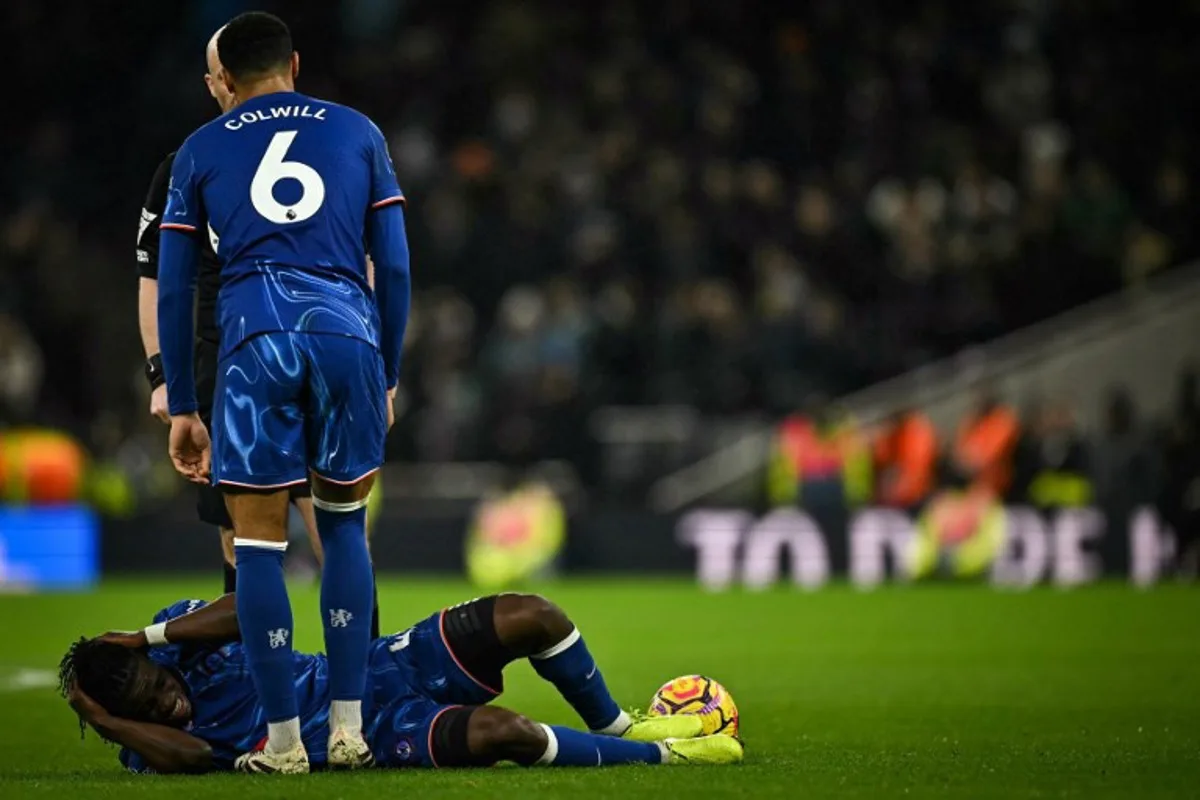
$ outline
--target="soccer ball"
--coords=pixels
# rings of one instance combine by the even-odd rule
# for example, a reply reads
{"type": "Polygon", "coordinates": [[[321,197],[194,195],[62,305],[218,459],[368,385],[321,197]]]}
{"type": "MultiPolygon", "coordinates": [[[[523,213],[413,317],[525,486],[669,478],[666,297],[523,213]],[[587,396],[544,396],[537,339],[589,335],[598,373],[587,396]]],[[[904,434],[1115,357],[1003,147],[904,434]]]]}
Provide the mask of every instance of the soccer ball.
{"type": "Polygon", "coordinates": [[[690,675],[676,678],[663,685],[652,698],[648,712],[650,716],[667,716],[677,714],[694,714],[700,716],[703,724],[703,733],[707,735],[714,734],[739,735],[739,714],[731,694],[717,681],[701,675],[690,675]]]}

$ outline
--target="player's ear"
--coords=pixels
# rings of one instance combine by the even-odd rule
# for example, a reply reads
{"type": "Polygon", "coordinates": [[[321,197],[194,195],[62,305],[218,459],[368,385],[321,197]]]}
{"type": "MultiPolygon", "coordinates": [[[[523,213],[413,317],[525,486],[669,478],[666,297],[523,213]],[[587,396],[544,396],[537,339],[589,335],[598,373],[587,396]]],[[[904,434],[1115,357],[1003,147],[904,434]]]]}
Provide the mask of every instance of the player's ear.
{"type": "Polygon", "coordinates": [[[293,51],[291,58],[291,75],[294,82],[298,78],[300,67],[300,59],[298,51],[293,51]]]}
{"type": "Polygon", "coordinates": [[[229,71],[222,69],[216,79],[220,81],[224,86],[227,92],[231,95],[236,95],[236,88],[232,77],[229,71]]]}

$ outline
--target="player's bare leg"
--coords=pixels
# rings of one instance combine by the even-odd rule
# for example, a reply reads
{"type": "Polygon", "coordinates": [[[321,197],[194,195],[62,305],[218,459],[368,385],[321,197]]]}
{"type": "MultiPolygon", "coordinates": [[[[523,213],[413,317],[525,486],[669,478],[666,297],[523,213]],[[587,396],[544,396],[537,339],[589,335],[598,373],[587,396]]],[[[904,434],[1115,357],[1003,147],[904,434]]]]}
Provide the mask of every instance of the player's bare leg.
{"type": "Polygon", "coordinates": [[[250,664],[256,690],[268,719],[268,740],[264,750],[245,754],[236,760],[235,768],[243,772],[266,773],[303,773],[309,770],[308,756],[302,743],[293,675],[292,616],[284,579],[283,558],[287,545],[287,520],[289,501],[288,490],[242,490],[225,487],[226,504],[237,535],[233,539],[237,570],[237,609],[242,638],[250,664]]]}
{"type": "Polygon", "coordinates": [[[226,593],[236,592],[236,559],[234,545],[235,534],[233,528],[222,526],[218,528],[223,560],[224,582],[224,589],[226,593]]]}
{"type": "Polygon", "coordinates": [[[496,597],[493,615],[496,632],[502,646],[515,658],[528,658],[540,676],[554,684],[593,732],[648,742],[700,736],[703,723],[694,715],[636,719],[618,706],[609,693],[603,677],[577,628],[562,609],[539,595],[503,594],[496,597]]]}
{"type": "Polygon", "coordinates": [[[332,769],[352,769],[372,765],[373,757],[362,733],[361,700],[365,691],[367,658],[371,639],[370,627],[374,589],[365,529],[366,505],[376,475],[372,473],[352,483],[337,483],[313,473],[311,482],[314,517],[323,547],[321,602],[326,649],[329,660],[331,702],[328,762],[332,769]]]}
{"type": "Polygon", "coordinates": [[[293,502],[303,521],[311,550],[319,566],[323,563],[324,555],[316,520],[315,513],[311,497],[297,497],[293,502]]]}
{"type": "Polygon", "coordinates": [[[510,761],[527,766],[606,766],[626,764],[729,764],[741,761],[743,752],[742,745],[732,737],[716,736],[658,742],[639,742],[534,722],[521,715],[500,707],[454,707],[440,714],[431,737],[436,746],[430,756],[438,766],[486,766],[501,761],[510,761]]]}

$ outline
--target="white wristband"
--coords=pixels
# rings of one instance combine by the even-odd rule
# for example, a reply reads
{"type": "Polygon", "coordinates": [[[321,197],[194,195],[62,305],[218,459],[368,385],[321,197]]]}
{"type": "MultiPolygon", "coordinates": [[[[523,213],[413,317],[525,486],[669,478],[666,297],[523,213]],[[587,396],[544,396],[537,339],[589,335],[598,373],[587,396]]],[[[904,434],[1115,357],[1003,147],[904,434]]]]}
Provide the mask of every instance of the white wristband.
{"type": "Polygon", "coordinates": [[[169,644],[166,634],[166,622],[162,622],[147,626],[144,631],[148,644],[152,647],[163,646],[169,644]]]}

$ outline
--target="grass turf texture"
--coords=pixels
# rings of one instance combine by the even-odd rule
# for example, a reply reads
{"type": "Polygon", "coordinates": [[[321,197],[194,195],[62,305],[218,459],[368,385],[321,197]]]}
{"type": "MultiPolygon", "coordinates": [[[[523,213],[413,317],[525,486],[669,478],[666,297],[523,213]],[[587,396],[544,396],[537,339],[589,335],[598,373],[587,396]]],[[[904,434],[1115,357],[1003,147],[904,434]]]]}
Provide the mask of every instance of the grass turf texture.
{"type": "MultiPolygon", "coordinates": [[[[1065,592],[1046,589],[1020,594],[961,587],[898,588],[866,594],[839,587],[810,595],[786,590],[709,596],[678,582],[563,583],[542,588],[580,624],[619,703],[642,706],[665,679],[689,672],[710,673],[730,688],[740,708],[748,762],[731,768],[617,768],[598,770],[385,771],[290,778],[225,775],[180,778],[128,776],[94,734],[80,742],[72,713],[50,688],[18,688],[20,669],[51,670],[73,636],[141,625],[157,608],[183,596],[209,596],[216,577],[182,581],[113,581],[87,596],[0,596],[0,798],[212,798],[525,797],[1112,797],[1196,796],[1200,782],[1200,593],[1175,586],[1142,593],[1117,584],[1065,592]]],[[[439,607],[474,595],[459,583],[391,580],[381,583],[384,628],[399,629],[439,607]]],[[[504,704],[542,721],[578,725],[572,711],[524,663],[510,666],[504,704]]],[[[309,586],[292,586],[301,648],[320,648],[316,590],[309,586]]]]}

